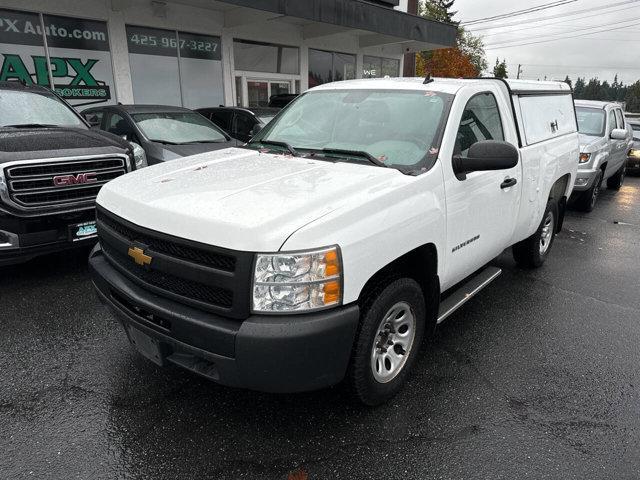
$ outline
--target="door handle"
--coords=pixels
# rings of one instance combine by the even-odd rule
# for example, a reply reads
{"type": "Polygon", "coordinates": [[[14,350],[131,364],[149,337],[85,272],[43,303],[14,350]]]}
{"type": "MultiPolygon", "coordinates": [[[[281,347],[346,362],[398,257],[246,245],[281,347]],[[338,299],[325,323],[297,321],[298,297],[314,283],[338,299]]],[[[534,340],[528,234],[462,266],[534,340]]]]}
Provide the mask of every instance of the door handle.
{"type": "Polygon", "coordinates": [[[509,188],[517,184],[517,180],[516,178],[512,178],[508,177],[501,183],[500,188],[503,189],[509,188]]]}

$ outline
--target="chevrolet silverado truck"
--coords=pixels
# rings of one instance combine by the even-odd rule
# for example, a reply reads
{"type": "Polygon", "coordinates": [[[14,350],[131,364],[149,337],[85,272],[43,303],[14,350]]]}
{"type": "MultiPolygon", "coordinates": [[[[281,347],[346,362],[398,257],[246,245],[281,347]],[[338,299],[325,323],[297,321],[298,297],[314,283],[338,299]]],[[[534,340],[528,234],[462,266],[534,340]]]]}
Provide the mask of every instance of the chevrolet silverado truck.
{"type": "Polygon", "coordinates": [[[103,184],[145,163],[139,151],[134,154],[131,144],[116,136],[91,130],[86,122],[64,101],[48,89],[38,86],[28,86],[15,82],[0,82],[0,266],[19,263],[43,254],[86,245],[96,239],[95,214],[95,197],[103,184]]]}
{"type": "Polygon", "coordinates": [[[436,326],[501,273],[498,268],[486,265],[509,246],[519,266],[540,267],[549,254],[575,180],[579,153],[577,125],[571,91],[565,83],[512,81],[493,79],[373,79],[331,83],[314,88],[296,99],[245,146],[185,158],[180,164],[157,165],[112,181],[102,189],[97,199],[98,243],[89,256],[92,278],[99,295],[121,321],[131,343],[145,356],[160,365],[175,364],[226,385],[272,392],[296,392],[321,388],[344,381],[364,404],[375,405],[390,399],[405,382],[425,337],[431,336],[436,326]]]}
{"type": "Polygon", "coordinates": [[[607,187],[614,190],[619,190],[624,182],[627,156],[632,140],[632,135],[627,127],[621,106],[617,103],[582,100],[576,100],[575,104],[580,138],[580,152],[578,172],[571,201],[579,209],[590,213],[595,207],[601,188],[602,182],[606,180],[607,187]]]}

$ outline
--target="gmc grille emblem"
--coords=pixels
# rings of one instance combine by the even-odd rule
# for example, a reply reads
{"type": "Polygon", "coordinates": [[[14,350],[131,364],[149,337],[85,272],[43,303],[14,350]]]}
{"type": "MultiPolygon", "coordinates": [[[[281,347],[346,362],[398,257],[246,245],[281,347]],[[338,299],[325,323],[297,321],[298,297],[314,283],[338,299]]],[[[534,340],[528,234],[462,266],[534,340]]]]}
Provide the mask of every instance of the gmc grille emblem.
{"type": "Polygon", "coordinates": [[[81,184],[95,183],[98,181],[96,177],[97,173],[95,172],[90,172],[86,173],[81,173],[77,175],[61,175],[53,177],[53,182],[56,187],[69,186],[81,184]]]}

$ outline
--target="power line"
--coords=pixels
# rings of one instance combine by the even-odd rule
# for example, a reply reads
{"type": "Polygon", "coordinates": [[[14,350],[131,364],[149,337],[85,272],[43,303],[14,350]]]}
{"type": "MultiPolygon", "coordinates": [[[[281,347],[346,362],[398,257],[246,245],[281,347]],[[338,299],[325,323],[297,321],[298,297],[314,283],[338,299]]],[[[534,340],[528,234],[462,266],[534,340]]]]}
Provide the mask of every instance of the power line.
{"type": "Polygon", "coordinates": [[[511,26],[515,26],[527,23],[534,23],[551,20],[563,17],[581,15],[579,14],[595,11],[599,11],[616,7],[618,6],[631,4],[640,2],[640,0],[626,0],[613,4],[596,7],[593,7],[576,11],[561,13],[553,16],[533,18],[534,19],[525,19],[515,22],[499,25],[479,27],[480,28],[470,28],[469,31],[476,32],[491,29],[497,29],[511,26]]]}
{"type": "MultiPolygon", "coordinates": [[[[640,16],[626,20],[620,21],[620,20],[613,22],[594,26],[590,27],[584,27],[579,30],[582,32],[589,30],[600,29],[606,27],[613,26],[640,20],[640,16]]],[[[545,34],[543,33],[528,37],[529,39],[533,39],[542,37],[546,37],[550,39],[561,38],[569,32],[561,32],[563,33],[549,34],[545,34]]],[[[488,47],[499,45],[507,45],[513,42],[519,42],[527,39],[506,39],[502,40],[497,40],[496,43],[485,45],[488,47]]],[[[588,32],[594,34],[603,32],[588,32]]],[[[617,28],[625,28],[627,27],[621,26],[617,28]]]]}
{"type": "MultiPolygon", "coordinates": [[[[587,69],[610,70],[640,70],[640,66],[636,67],[628,66],[618,66],[586,65],[565,65],[543,64],[519,64],[525,67],[535,67],[550,68],[554,68],[581,69],[587,69]]],[[[510,65],[514,66],[517,64],[512,64],[510,65]]]]}
{"type": "Polygon", "coordinates": [[[601,13],[599,12],[584,16],[579,18],[575,18],[569,21],[565,20],[561,20],[560,22],[551,22],[546,24],[540,25],[535,25],[523,27],[520,27],[516,30],[511,30],[503,32],[497,32],[486,34],[482,34],[482,38],[493,36],[519,32],[519,31],[526,30],[544,28],[555,25],[563,25],[572,24],[572,21],[577,21],[592,17],[605,15],[638,7],[635,5],[631,5],[618,9],[607,12],[601,13]]]}
{"type": "Polygon", "coordinates": [[[532,42],[512,44],[508,43],[487,45],[485,48],[489,49],[504,48],[510,48],[520,46],[524,46],[550,42],[560,40],[576,38],[591,35],[599,33],[608,32],[640,25],[640,21],[632,24],[616,28],[611,28],[595,32],[590,32],[569,36],[549,38],[549,39],[532,42]]]}
{"type": "Polygon", "coordinates": [[[573,3],[578,0],[556,0],[554,2],[524,9],[488,17],[485,17],[468,21],[460,22],[464,25],[467,25],[490,22],[509,17],[518,16],[564,5],[569,3],[573,3]]]}

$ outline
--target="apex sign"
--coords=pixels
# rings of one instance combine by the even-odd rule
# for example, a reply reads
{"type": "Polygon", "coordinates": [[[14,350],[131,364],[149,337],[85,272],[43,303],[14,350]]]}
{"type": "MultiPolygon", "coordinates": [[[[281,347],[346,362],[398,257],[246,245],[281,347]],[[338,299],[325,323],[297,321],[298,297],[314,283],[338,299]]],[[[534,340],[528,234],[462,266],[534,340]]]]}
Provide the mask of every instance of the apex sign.
{"type": "MultiPolygon", "coordinates": [[[[72,99],[96,99],[107,100],[111,98],[109,87],[95,78],[91,71],[99,60],[95,59],[89,59],[85,61],[79,58],[59,57],[51,57],[51,70],[56,90],[63,98],[72,99]],[[59,85],[56,80],[69,79],[67,84],[59,85]]],[[[28,85],[35,84],[45,86],[49,86],[47,60],[45,56],[31,56],[31,64],[27,66],[22,56],[15,54],[3,54],[3,60],[0,69],[0,81],[18,80],[28,85]]]]}

